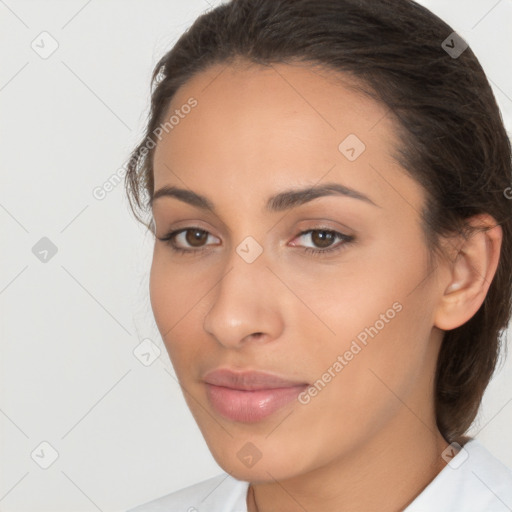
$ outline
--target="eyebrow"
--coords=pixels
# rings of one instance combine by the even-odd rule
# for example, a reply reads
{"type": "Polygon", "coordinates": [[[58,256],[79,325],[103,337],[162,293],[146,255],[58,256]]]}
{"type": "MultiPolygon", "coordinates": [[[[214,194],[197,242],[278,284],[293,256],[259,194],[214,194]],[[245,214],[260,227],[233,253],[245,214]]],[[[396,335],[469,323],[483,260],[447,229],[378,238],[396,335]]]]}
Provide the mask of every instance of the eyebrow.
{"type": "MultiPolygon", "coordinates": [[[[375,206],[380,207],[366,195],[353,189],[337,183],[327,183],[322,185],[284,191],[270,197],[267,202],[266,209],[269,212],[279,212],[300,206],[317,198],[325,196],[339,195],[363,201],[375,206]]],[[[215,205],[206,197],[189,190],[167,185],[155,192],[149,203],[151,207],[156,200],[162,197],[173,197],[198,208],[215,212],[215,205]]]]}

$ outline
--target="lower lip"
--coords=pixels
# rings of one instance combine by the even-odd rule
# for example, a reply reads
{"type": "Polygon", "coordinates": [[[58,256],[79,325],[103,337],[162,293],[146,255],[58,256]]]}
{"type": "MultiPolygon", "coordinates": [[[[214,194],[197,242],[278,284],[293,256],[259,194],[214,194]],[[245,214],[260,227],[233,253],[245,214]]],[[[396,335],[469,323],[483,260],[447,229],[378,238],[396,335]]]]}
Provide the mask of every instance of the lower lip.
{"type": "Polygon", "coordinates": [[[214,409],[221,415],[228,419],[239,422],[248,423],[252,423],[260,421],[269,416],[295,399],[308,385],[297,386],[282,388],[265,389],[246,391],[248,390],[240,390],[213,385],[206,383],[207,396],[214,409]]]}

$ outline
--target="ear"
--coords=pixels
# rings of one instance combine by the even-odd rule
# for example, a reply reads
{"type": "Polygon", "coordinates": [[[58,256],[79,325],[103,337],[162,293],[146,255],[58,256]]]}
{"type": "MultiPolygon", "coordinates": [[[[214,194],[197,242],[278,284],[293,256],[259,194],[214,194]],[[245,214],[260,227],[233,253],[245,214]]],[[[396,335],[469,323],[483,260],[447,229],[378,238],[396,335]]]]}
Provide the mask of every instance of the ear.
{"type": "Polygon", "coordinates": [[[484,300],[498,265],[503,234],[502,229],[493,217],[487,214],[479,214],[467,220],[468,224],[479,229],[471,234],[467,239],[460,235],[450,242],[453,257],[451,262],[446,263],[446,277],[441,282],[443,289],[443,293],[435,313],[434,326],[444,330],[451,330],[465,323],[478,311],[484,300]]]}

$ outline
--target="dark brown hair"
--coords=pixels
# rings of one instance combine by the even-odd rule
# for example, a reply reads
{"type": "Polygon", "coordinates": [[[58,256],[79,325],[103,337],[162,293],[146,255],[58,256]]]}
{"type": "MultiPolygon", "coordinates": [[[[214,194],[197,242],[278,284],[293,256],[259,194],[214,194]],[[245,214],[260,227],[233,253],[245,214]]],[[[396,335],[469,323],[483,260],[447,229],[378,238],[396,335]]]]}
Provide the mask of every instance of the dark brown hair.
{"type": "MultiPolygon", "coordinates": [[[[482,306],[467,323],[445,333],[438,360],[435,384],[435,408],[438,427],[445,439],[463,444],[468,438],[463,436],[476,416],[485,390],[498,362],[504,331],[510,318],[512,279],[512,201],[504,197],[512,182],[511,148],[493,92],[478,60],[469,46],[458,56],[449,53],[441,44],[454,32],[451,27],[428,10],[410,0],[232,0],[200,16],[156,65],[152,78],[151,109],[145,137],[133,151],[127,164],[126,187],[131,208],[137,219],[148,226],[139,213],[147,213],[154,186],[152,164],[155,131],[163,121],[166,110],[177,89],[195,75],[218,63],[229,64],[238,59],[262,65],[299,62],[323,67],[343,75],[357,78],[361,91],[388,106],[394,117],[401,144],[396,157],[404,169],[425,188],[427,203],[422,212],[427,244],[434,252],[442,235],[465,231],[467,218],[479,213],[489,213],[503,228],[503,240],[498,268],[482,306]]],[[[456,44],[448,38],[450,48],[456,44]]]]}

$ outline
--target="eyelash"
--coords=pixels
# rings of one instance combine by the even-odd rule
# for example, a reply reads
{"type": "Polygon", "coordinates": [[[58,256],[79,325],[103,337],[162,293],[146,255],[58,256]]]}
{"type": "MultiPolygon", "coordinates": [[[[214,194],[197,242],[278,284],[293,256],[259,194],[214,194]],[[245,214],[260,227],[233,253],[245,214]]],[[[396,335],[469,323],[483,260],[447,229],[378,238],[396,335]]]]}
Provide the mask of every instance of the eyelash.
{"type": "MultiPolygon", "coordinates": [[[[309,247],[304,247],[303,250],[308,253],[314,256],[319,256],[344,249],[346,245],[354,241],[354,237],[349,235],[344,234],[334,230],[325,228],[315,228],[301,231],[296,237],[315,232],[325,232],[332,233],[344,242],[326,249],[316,249],[309,247]]],[[[174,253],[185,254],[200,253],[208,249],[204,247],[197,249],[185,249],[174,245],[173,242],[174,238],[180,233],[188,231],[200,231],[205,233],[209,233],[202,228],[191,226],[170,232],[164,238],[157,238],[161,241],[166,242],[174,253]]]]}

